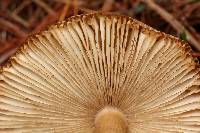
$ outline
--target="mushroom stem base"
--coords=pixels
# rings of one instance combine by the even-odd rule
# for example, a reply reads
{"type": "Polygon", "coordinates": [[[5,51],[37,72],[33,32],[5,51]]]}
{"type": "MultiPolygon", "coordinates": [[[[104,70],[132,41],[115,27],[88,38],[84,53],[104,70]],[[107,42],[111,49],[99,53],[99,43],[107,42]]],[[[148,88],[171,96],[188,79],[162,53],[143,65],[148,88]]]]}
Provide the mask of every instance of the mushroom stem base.
{"type": "Polygon", "coordinates": [[[105,108],[98,113],[95,120],[95,133],[127,133],[127,122],[124,115],[118,110],[114,108],[108,107],[105,108]]]}

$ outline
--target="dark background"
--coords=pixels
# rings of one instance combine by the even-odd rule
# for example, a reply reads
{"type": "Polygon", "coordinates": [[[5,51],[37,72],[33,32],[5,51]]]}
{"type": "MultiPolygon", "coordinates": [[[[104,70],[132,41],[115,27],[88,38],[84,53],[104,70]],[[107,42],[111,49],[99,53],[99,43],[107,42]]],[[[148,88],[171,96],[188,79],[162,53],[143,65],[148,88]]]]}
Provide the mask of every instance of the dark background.
{"type": "Polygon", "coordinates": [[[80,14],[87,13],[104,12],[108,12],[127,15],[139,20],[155,28],[156,29],[172,35],[176,36],[185,41],[189,42],[191,46],[194,51],[193,56],[200,58],[200,0],[0,0],[0,63],[3,64],[8,57],[15,52],[16,48],[20,46],[27,37],[29,35],[37,33],[42,30],[49,25],[58,21],[61,21],[70,16],[80,14]]]}

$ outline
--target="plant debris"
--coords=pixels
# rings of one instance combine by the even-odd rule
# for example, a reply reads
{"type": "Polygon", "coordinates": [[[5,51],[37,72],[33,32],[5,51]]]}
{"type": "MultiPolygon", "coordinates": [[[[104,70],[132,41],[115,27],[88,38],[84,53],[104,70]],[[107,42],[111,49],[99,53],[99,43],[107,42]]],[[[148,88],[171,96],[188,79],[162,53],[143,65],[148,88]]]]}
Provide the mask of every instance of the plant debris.
{"type": "Polygon", "coordinates": [[[194,54],[195,57],[199,57],[200,49],[200,0],[182,0],[180,3],[180,0],[97,0],[42,0],[18,0],[13,2],[12,0],[1,0],[0,3],[0,63],[4,62],[10,55],[14,53],[17,47],[26,39],[28,35],[37,33],[42,30],[49,25],[58,21],[61,21],[70,16],[78,14],[100,12],[108,12],[122,14],[130,16],[143,22],[157,29],[166,33],[171,34],[180,38],[181,39],[189,42],[195,53],[194,54]]]}

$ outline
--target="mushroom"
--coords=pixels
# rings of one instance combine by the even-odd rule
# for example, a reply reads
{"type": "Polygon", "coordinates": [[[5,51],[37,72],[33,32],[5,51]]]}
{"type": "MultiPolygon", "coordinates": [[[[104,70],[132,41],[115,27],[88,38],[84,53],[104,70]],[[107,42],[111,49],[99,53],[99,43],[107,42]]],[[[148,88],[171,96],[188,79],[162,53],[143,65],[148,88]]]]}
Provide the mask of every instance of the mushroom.
{"type": "Polygon", "coordinates": [[[144,133],[176,133],[180,132],[195,133],[200,133],[200,86],[199,66],[196,59],[191,56],[191,51],[187,43],[181,41],[174,37],[158,31],[140,22],[129,17],[117,15],[107,15],[98,13],[72,17],[63,22],[50,26],[47,30],[28,38],[28,39],[8,61],[1,69],[0,80],[0,132],[5,133],[20,133],[33,132],[48,133],[52,132],[61,133],[144,133]]]}

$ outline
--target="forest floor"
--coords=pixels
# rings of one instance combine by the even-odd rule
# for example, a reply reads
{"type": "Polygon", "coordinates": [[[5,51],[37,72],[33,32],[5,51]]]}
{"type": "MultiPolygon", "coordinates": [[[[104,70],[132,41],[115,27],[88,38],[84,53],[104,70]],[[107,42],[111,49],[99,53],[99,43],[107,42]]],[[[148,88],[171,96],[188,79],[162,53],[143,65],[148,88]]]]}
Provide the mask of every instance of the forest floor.
{"type": "Polygon", "coordinates": [[[17,47],[26,39],[28,35],[37,33],[42,30],[49,25],[58,21],[61,21],[73,15],[81,14],[86,13],[105,12],[109,12],[127,15],[132,17],[145,23],[157,29],[166,33],[171,34],[178,37],[183,40],[188,42],[191,46],[194,51],[193,56],[200,58],[200,0],[0,0],[0,63],[4,62],[10,55],[14,53],[17,47]]]}

